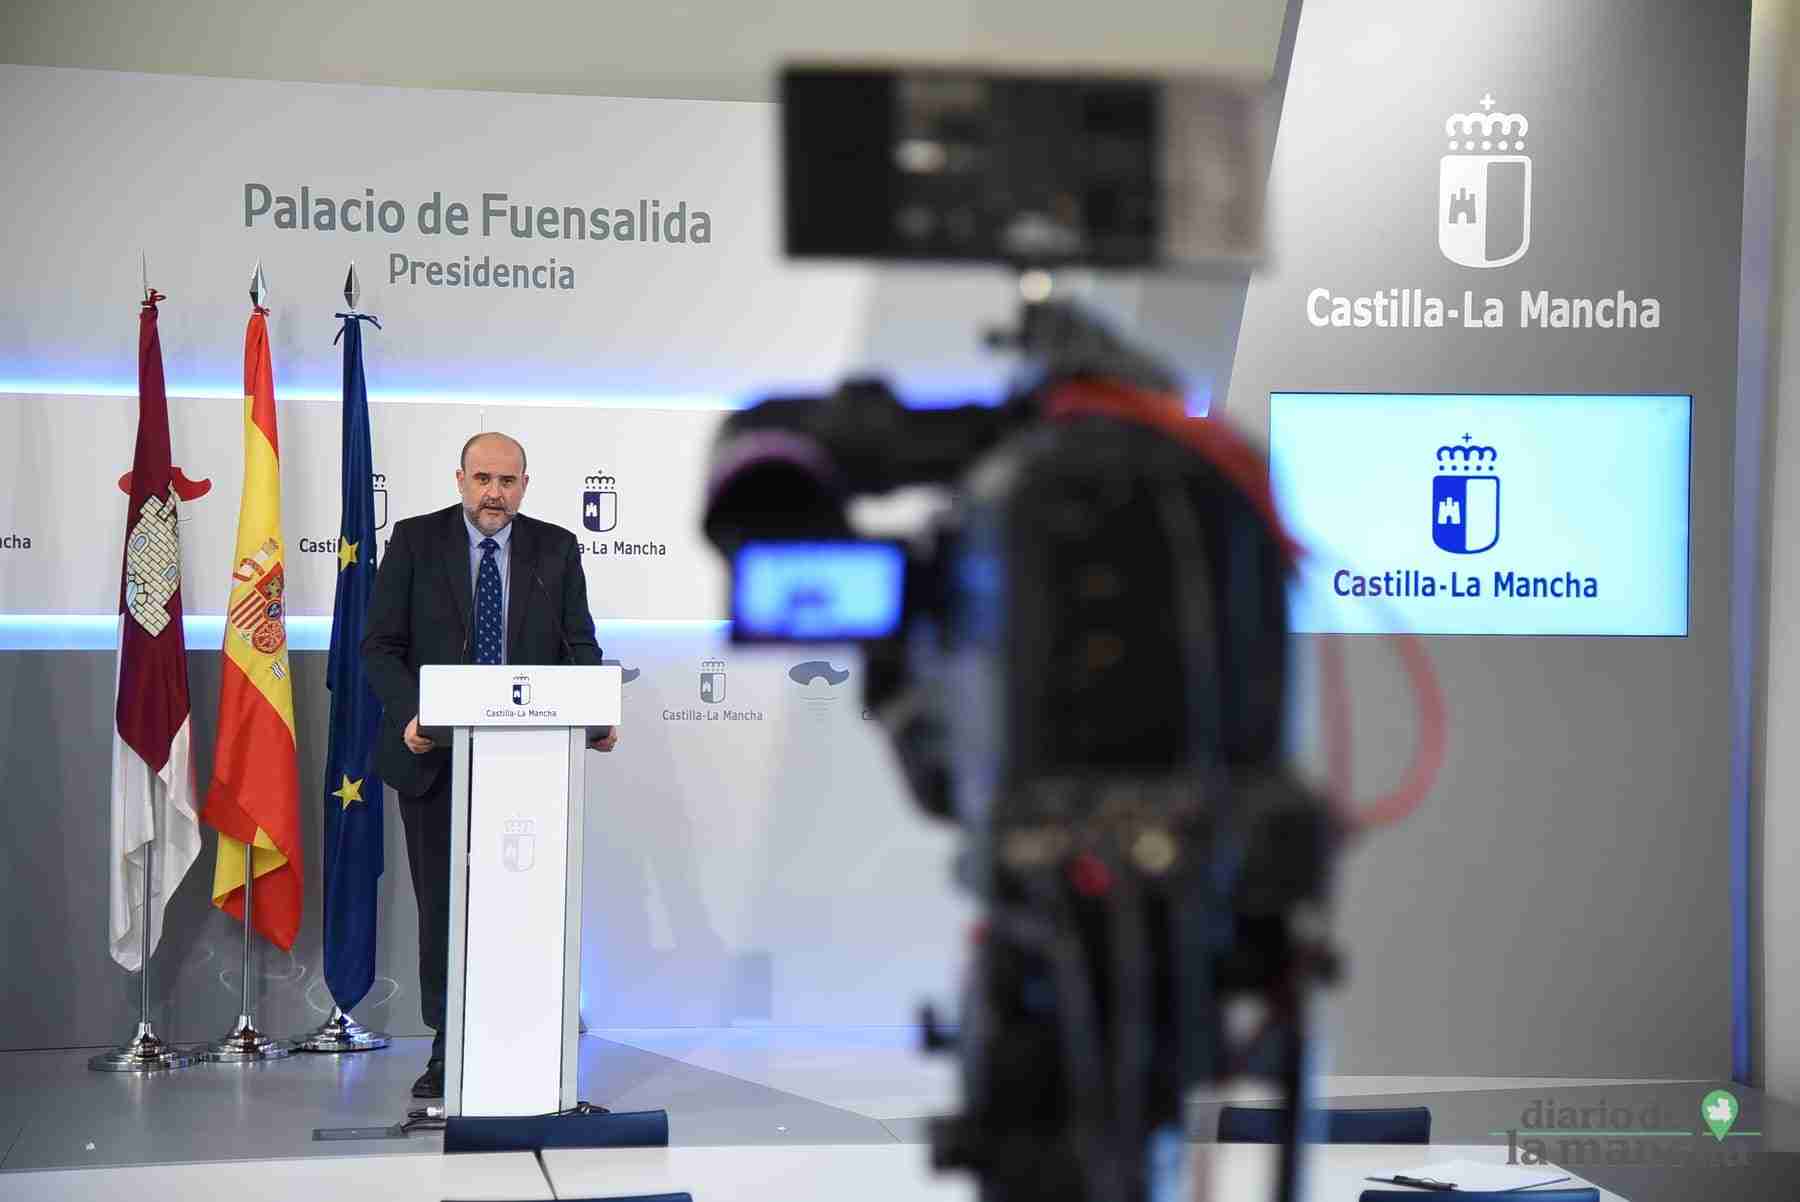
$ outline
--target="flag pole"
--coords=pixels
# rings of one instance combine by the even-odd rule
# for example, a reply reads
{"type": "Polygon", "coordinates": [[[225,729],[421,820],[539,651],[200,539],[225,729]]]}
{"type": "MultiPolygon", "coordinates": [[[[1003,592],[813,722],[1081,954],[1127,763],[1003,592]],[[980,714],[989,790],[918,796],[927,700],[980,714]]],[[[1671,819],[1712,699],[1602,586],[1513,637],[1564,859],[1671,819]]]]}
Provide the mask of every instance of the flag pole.
{"type": "Polygon", "coordinates": [[[319,1027],[298,1044],[297,1050],[316,1053],[347,1053],[375,1050],[389,1046],[391,1041],[388,1034],[366,1028],[351,1015],[334,1004],[330,1017],[319,1027]]]}
{"type": "MultiPolygon", "coordinates": [[[[257,1029],[250,1001],[251,936],[253,909],[254,843],[242,843],[244,857],[242,974],[240,1011],[232,1032],[207,1046],[201,1057],[205,1061],[219,1063],[247,1063],[288,1057],[294,1049],[293,1041],[275,1040],[257,1029]]],[[[267,296],[267,282],[258,260],[253,269],[249,291],[254,310],[264,310],[267,296]]]]}
{"type": "MultiPolygon", "coordinates": [[[[140,933],[140,1016],[135,1036],[123,1044],[89,1058],[89,1068],[94,1071],[129,1073],[144,1073],[186,1067],[193,1063],[193,1056],[166,1043],[156,1033],[151,1020],[148,972],[151,959],[150,925],[152,918],[152,895],[155,843],[153,838],[144,848],[144,883],[142,929],[140,933]]],[[[140,251],[143,298],[147,304],[152,295],[147,276],[147,254],[140,251]]]]}
{"type": "Polygon", "coordinates": [[[243,894],[242,976],[240,1010],[232,1032],[209,1045],[200,1057],[207,1062],[243,1063],[288,1057],[294,1049],[293,1042],[273,1039],[256,1028],[250,997],[251,933],[253,906],[254,857],[252,844],[244,844],[245,868],[243,894]]]}
{"type": "MultiPolygon", "coordinates": [[[[335,998],[331,1014],[323,1024],[298,1043],[298,1050],[316,1053],[348,1053],[374,1050],[390,1046],[391,1040],[386,1033],[369,1029],[335,1003],[335,998]]],[[[345,280],[343,293],[349,313],[354,320],[359,313],[360,287],[354,263],[352,259],[345,280]]],[[[322,918],[329,912],[330,903],[328,898],[322,918]]]]}
{"type": "Polygon", "coordinates": [[[89,1069],[96,1071],[127,1073],[143,1073],[187,1067],[193,1062],[193,1056],[166,1043],[155,1033],[150,1015],[150,997],[148,974],[151,956],[150,931],[154,851],[153,842],[145,846],[145,872],[143,925],[140,942],[140,1018],[135,1036],[123,1044],[89,1059],[89,1069]]]}

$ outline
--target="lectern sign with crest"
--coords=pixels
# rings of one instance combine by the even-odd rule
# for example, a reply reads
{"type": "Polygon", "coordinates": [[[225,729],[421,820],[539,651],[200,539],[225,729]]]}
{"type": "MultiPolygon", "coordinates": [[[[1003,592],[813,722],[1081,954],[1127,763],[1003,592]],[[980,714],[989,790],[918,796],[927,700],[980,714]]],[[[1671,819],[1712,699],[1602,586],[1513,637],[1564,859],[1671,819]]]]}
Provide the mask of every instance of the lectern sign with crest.
{"type": "Polygon", "coordinates": [[[1529,122],[1523,114],[1491,112],[1495,102],[1490,94],[1482,96],[1483,112],[1452,114],[1444,124],[1450,152],[1441,158],[1438,215],[1439,246],[1446,258],[1467,268],[1489,268],[1505,266],[1522,259],[1530,245],[1532,165],[1525,151],[1529,122]]]}

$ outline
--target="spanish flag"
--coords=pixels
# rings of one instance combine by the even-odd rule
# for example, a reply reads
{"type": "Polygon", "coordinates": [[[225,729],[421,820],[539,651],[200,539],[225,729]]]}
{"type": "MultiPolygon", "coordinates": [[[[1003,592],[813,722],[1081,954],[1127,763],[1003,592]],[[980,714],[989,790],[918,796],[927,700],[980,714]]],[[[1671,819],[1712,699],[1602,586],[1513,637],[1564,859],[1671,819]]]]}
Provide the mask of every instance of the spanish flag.
{"type": "Polygon", "coordinates": [[[291,949],[300,925],[303,900],[303,871],[295,729],[285,627],[284,549],[281,535],[279,450],[266,312],[258,305],[249,320],[245,346],[244,480],[223,647],[223,675],[213,775],[201,819],[220,832],[213,889],[214,905],[242,919],[246,847],[252,850],[255,878],[251,917],[256,930],[284,950],[291,949]]]}

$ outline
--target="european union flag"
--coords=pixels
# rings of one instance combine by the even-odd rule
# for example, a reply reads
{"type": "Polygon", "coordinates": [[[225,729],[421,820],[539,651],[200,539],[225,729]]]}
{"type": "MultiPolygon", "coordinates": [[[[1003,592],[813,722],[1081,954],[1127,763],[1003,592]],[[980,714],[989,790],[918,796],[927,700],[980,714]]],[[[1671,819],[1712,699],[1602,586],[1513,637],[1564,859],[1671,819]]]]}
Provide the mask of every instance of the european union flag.
{"type": "Polygon", "coordinates": [[[381,708],[364,672],[360,649],[376,575],[376,543],[369,411],[362,357],[361,321],[376,319],[353,312],[336,314],[344,323],[337,337],[343,341],[342,509],[328,683],[331,697],[329,750],[324,779],[324,975],[335,1003],[346,1013],[368,993],[374,979],[378,884],[383,868],[383,789],[373,761],[381,708]]]}

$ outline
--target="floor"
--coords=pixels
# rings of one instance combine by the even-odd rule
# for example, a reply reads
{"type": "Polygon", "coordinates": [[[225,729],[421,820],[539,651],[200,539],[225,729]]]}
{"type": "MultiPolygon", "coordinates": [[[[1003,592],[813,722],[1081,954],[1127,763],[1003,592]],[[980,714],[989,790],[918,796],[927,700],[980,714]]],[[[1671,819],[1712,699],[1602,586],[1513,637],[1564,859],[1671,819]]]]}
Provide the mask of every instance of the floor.
{"type": "MultiPolygon", "coordinates": [[[[352,1056],[298,1056],[254,1066],[201,1065],[148,1078],[88,1072],[86,1050],[0,1053],[0,1198],[35,1170],[282,1158],[411,1155],[440,1153],[442,1136],[423,1132],[404,1137],[340,1138],[346,1128],[385,1128],[414,1106],[407,1089],[426,1059],[425,1040],[397,1039],[389,1049],[352,1056]]],[[[676,1145],[768,1145],[921,1144],[927,1118],[955,1108],[955,1063],[918,1053],[914,1031],[897,1028],[740,1028],[593,1032],[581,1039],[581,1097],[617,1110],[666,1108],[676,1145]]],[[[1670,1121],[1697,1128],[1697,1102],[1714,1083],[1554,1078],[1327,1077],[1317,1083],[1321,1099],[1347,1105],[1428,1105],[1433,1115],[1433,1143],[1507,1143],[1508,1132],[1534,1126],[1533,1114],[1573,1107],[1659,1106],[1670,1121]]],[[[1636,1202],[1675,1202],[1689,1198],[1796,1199],[1800,1191],[1800,1110],[1738,1089],[1744,1109],[1737,1128],[1763,1133],[1728,1145],[1738,1160],[1724,1167],[1594,1163],[1580,1167],[1582,1174],[1636,1202]]],[[[1246,1088],[1191,1100],[1188,1129],[1194,1138],[1210,1138],[1221,1102],[1255,1100],[1267,1093],[1246,1088]]]]}

